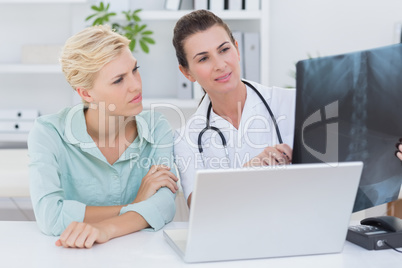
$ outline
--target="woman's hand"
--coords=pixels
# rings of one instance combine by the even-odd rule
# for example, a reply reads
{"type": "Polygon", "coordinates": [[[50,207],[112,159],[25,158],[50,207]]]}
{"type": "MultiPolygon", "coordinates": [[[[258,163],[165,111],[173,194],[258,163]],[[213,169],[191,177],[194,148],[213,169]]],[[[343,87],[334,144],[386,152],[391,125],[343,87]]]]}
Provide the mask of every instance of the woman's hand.
{"type": "Polygon", "coordinates": [[[267,165],[283,165],[288,164],[292,162],[292,149],[286,144],[279,144],[272,147],[267,147],[258,155],[245,164],[244,163],[244,167],[266,166],[267,165]]]}
{"type": "Polygon", "coordinates": [[[58,240],[55,242],[56,246],[62,246],[66,248],[91,248],[95,242],[98,243],[102,243],[106,242],[110,240],[110,238],[106,231],[101,227],[101,223],[97,228],[97,224],[91,224],[80,222],[72,222],[63,232],[58,240]]]}
{"type": "Polygon", "coordinates": [[[395,153],[395,154],[402,162],[402,138],[400,138],[399,141],[400,142],[396,144],[396,148],[398,149],[395,153]]]}
{"type": "Polygon", "coordinates": [[[139,189],[136,197],[133,203],[137,203],[146,200],[157,192],[160,188],[165,187],[169,188],[174,194],[178,189],[177,183],[178,179],[170,170],[170,168],[164,165],[153,165],[148,172],[143,178],[139,189]]]}

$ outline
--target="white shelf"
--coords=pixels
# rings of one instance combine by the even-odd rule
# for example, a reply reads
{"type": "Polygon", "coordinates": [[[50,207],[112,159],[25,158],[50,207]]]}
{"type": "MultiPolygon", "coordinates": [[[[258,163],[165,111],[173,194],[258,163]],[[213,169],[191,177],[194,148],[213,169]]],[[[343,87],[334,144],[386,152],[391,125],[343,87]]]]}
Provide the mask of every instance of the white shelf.
{"type": "MultiPolygon", "coordinates": [[[[139,54],[140,61],[150,65],[141,75],[146,84],[146,89],[153,89],[148,93],[156,98],[144,98],[143,103],[144,110],[148,110],[153,106],[157,110],[165,114],[174,126],[178,122],[176,109],[181,109],[187,118],[196,110],[199,104],[199,100],[187,100],[175,98],[177,87],[177,63],[171,43],[172,35],[172,27],[178,19],[193,10],[180,10],[176,11],[164,10],[153,10],[145,9],[140,14],[141,19],[151,26],[160,27],[155,33],[154,38],[157,42],[150,55],[139,54]],[[155,80],[155,73],[162,78],[155,80]],[[160,81],[165,81],[161,85],[160,81]]],[[[31,102],[20,103],[17,99],[13,99],[10,105],[24,108],[34,103],[39,108],[47,109],[45,113],[57,112],[59,103],[68,103],[68,94],[63,95],[63,100],[56,100],[51,103],[40,94],[46,94],[46,90],[53,90],[54,86],[60,85],[60,90],[69,87],[62,75],[60,64],[29,64],[20,63],[15,57],[0,63],[0,78],[2,82],[1,95],[8,90],[18,92],[18,88],[28,88],[31,79],[36,91],[32,90],[28,93],[28,98],[32,98],[31,102]],[[41,87],[42,76],[48,77],[47,84],[41,87]],[[12,82],[17,80],[22,82],[19,84],[12,82]]],[[[244,10],[238,11],[227,10],[214,12],[231,26],[237,28],[241,31],[259,31],[261,39],[261,58],[268,59],[269,47],[269,1],[261,1],[261,10],[255,11],[244,10]]],[[[39,8],[44,9],[41,20],[49,20],[50,25],[54,19],[53,15],[46,18],[46,8],[51,11],[64,8],[46,4],[63,4],[85,3],[92,4],[93,0],[0,0],[0,4],[16,4],[11,7],[7,6],[7,10],[18,12],[23,4],[45,4],[39,8]]],[[[91,12],[86,5],[72,5],[69,11],[72,20],[71,31],[64,30],[64,35],[69,35],[82,29],[87,23],[82,20],[91,12]],[[77,21],[72,18],[82,18],[77,21]]],[[[26,142],[28,134],[20,133],[0,133],[0,141],[21,142],[26,142]]],[[[261,65],[261,83],[268,86],[268,60],[262,60],[261,65]]],[[[25,27],[21,22],[15,28],[24,33],[25,27]]],[[[32,40],[32,43],[40,43],[41,39],[32,40]]],[[[118,15],[117,19],[124,19],[123,16],[118,15]]],[[[22,38],[19,43],[27,42],[22,38]]],[[[15,46],[15,51],[21,48],[15,46]]],[[[47,28],[42,30],[47,33],[47,28]]]]}
{"type": "Polygon", "coordinates": [[[62,73],[61,68],[61,66],[57,64],[0,64],[0,74],[21,73],[35,73],[33,74],[42,73],[50,73],[48,74],[57,73],[62,73]]]}
{"type": "MultiPolygon", "coordinates": [[[[141,11],[140,16],[142,20],[177,20],[186,14],[190,13],[193,10],[182,10],[178,11],[162,10],[155,10],[151,11],[149,10],[141,11]]],[[[258,20],[261,18],[262,14],[261,10],[255,11],[248,11],[244,10],[240,11],[230,11],[226,10],[222,11],[213,12],[224,20],[258,20]]]]}
{"type": "Polygon", "coordinates": [[[29,139],[28,138],[29,133],[27,132],[16,133],[4,132],[0,132],[0,142],[25,142],[29,139]]]}
{"type": "Polygon", "coordinates": [[[39,4],[46,3],[50,4],[52,3],[56,4],[61,3],[84,3],[88,1],[86,0],[0,0],[0,4],[31,4],[39,4]]]}

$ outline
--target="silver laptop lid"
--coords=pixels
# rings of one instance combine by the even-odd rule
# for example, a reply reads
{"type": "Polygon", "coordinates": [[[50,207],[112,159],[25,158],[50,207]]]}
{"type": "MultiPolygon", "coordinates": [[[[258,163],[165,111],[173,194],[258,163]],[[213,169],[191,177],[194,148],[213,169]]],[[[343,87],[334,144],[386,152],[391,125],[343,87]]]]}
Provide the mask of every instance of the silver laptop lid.
{"type": "Polygon", "coordinates": [[[242,259],[317,254],[340,252],[343,248],[362,169],[362,162],[350,162],[346,163],[312,164],[303,164],[249,169],[205,170],[197,172],[190,213],[188,237],[185,260],[189,262],[242,259]]]}

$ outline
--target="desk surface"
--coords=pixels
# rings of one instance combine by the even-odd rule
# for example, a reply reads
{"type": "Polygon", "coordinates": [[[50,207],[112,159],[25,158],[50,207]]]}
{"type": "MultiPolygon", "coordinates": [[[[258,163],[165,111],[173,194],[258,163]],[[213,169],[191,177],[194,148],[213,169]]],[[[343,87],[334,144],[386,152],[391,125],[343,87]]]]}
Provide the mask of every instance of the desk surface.
{"type": "MultiPolygon", "coordinates": [[[[0,262],[2,267],[92,267],[183,267],[187,266],[196,267],[292,267],[320,268],[343,267],[357,268],[362,267],[383,267],[392,268],[401,267],[402,255],[392,250],[369,251],[346,241],[343,252],[339,254],[333,254],[283,258],[260,259],[239,261],[192,264],[185,264],[164,239],[162,231],[154,232],[142,231],[112,240],[104,244],[98,244],[90,249],[69,249],[56,247],[54,243],[58,238],[44,235],[39,230],[35,222],[20,222],[2,221],[0,225],[0,262]]],[[[173,228],[184,227],[188,223],[171,223],[164,228],[173,228]]]]}

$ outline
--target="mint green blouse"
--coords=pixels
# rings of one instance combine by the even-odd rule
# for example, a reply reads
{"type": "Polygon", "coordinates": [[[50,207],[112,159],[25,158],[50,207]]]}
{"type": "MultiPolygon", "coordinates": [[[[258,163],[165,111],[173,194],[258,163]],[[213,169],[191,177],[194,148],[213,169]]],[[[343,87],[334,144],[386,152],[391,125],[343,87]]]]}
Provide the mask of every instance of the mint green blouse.
{"type": "Polygon", "coordinates": [[[138,136],[113,165],[109,164],[92,139],[87,133],[83,105],[78,105],[71,108],[65,108],[56,114],[43,116],[37,119],[28,137],[30,192],[34,211],[37,223],[42,232],[49,235],[60,235],[72,221],[83,222],[86,206],[99,206],[126,205],[121,209],[120,214],[132,211],[139,213],[146,220],[153,230],[158,230],[173,219],[175,212],[175,196],[170,189],[164,187],[159,190],[150,198],[140,203],[130,204],[135,198],[142,180],[152,165],[163,164],[171,167],[171,171],[175,173],[173,165],[173,133],[168,122],[161,114],[153,112],[143,112],[135,117],[138,131],[138,136]]]}

